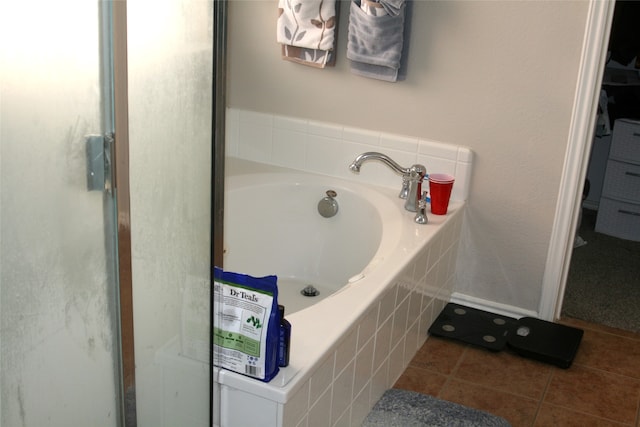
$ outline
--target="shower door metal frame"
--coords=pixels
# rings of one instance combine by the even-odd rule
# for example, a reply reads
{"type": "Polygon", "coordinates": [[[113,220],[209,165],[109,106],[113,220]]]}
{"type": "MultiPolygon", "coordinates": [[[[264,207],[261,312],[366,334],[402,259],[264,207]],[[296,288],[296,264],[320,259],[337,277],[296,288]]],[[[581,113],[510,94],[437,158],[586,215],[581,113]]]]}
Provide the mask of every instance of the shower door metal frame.
{"type": "Polygon", "coordinates": [[[116,284],[115,299],[117,317],[114,322],[116,365],[118,392],[119,426],[132,427],[137,426],[135,383],[135,366],[132,279],[132,264],[130,208],[129,161],[128,78],[127,43],[127,0],[100,0],[101,50],[102,61],[101,68],[102,95],[103,105],[102,118],[105,135],[104,153],[105,161],[105,197],[111,200],[105,209],[112,209],[116,220],[115,229],[107,231],[108,250],[115,252],[116,265],[115,280],[116,284]]]}
{"type": "MultiPolygon", "coordinates": [[[[211,254],[210,283],[213,283],[213,266],[223,267],[224,239],[224,188],[225,166],[225,138],[226,108],[226,71],[227,63],[226,59],[227,39],[227,0],[215,0],[213,4],[214,21],[213,42],[213,76],[212,95],[213,99],[212,126],[212,166],[211,199],[212,203],[211,210],[211,254]]],[[[210,400],[210,425],[214,425],[213,403],[215,399],[221,399],[214,392],[213,343],[210,341],[210,400]]],[[[214,325],[213,304],[213,292],[211,292],[210,311],[210,325],[214,325]]]]}
{"type": "Polygon", "coordinates": [[[212,201],[212,266],[223,267],[223,259],[224,245],[223,241],[224,221],[224,186],[225,164],[226,79],[227,17],[227,1],[213,1],[214,10],[213,59],[214,63],[213,72],[213,127],[212,132],[213,142],[212,201]]]}

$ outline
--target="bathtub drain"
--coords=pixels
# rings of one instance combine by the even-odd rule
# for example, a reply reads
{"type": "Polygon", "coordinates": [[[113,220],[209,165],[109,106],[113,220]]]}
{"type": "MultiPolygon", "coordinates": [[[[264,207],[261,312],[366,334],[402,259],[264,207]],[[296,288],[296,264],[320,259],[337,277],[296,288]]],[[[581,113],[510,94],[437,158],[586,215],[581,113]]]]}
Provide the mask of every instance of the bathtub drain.
{"type": "Polygon", "coordinates": [[[321,293],[312,285],[308,285],[299,292],[304,296],[311,297],[317,296],[321,293]]]}

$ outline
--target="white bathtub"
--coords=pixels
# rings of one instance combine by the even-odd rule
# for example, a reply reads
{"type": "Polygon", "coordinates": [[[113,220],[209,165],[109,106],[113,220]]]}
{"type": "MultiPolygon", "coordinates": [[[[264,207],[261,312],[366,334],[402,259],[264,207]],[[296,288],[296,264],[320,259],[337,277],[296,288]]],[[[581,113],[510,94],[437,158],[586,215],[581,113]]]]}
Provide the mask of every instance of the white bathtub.
{"type": "Polygon", "coordinates": [[[387,388],[391,387],[426,338],[427,329],[451,295],[463,202],[452,201],[447,216],[430,215],[427,226],[413,223],[414,214],[403,209],[403,201],[397,197],[397,190],[369,186],[341,179],[266,167],[267,172],[234,174],[226,179],[225,222],[225,269],[253,275],[275,274],[279,276],[280,302],[287,306],[287,318],[292,325],[290,364],[267,384],[235,373],[214,368],[214,413],[218,414],[214,422],[222,427],[237,426],[359,425],[373,405],[387,388]],[[334,218],[322,218],[317,211],[317,203],[329,189],[336,191],[340,210],[334,218]],[[311,305],[305,301],[301,306],[295,299],[302,283],[320,284],[323,299],[311,305]],[[293,283],[293,293],[285,290],[293,283]]]}
{"type": "Polygon", "coordinates": [[[288,315],[321,301],[350,283],[362,280],[385,259],[398,244],[403,216],[401,205],[368,187],[326,177],[319,181],[316,175],[264,173],[229,177],[226,184],[225,201],[226,210],[225,225],[224,269],[256,276],[278,275],[279,303],[285,305],[288,315]],[[327,189],[337,192],[338,213],[330,219],[318,214],[318,202],[325,197],[327,189]],[[321,294],[311,297],[302,295],[300,290],[309,285],[314,286],[321,294]]]}

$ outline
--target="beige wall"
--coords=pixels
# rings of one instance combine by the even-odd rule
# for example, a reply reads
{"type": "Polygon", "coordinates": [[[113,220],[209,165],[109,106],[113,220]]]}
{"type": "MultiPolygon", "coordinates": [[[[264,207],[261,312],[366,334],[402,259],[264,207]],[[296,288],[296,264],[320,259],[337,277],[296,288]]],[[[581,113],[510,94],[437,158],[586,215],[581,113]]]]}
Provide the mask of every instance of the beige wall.
{"type": "Polygon", "coordinates": [[[414,1],[407,78],[404,82],[390,83],[358,77],[350,73],[346,52],[348,1],[341,2],[339,33],[338,60],[335,68],[320,70],[281,60],[275,38],[278,1],[232,1],[229,8],[228,73],[228,107],[306,118],[468,146],[475,152],[475,164],[456,291],[475,297],[530,310],[537,310],[568,136],[588,7],[588,1],[414,1]]]}

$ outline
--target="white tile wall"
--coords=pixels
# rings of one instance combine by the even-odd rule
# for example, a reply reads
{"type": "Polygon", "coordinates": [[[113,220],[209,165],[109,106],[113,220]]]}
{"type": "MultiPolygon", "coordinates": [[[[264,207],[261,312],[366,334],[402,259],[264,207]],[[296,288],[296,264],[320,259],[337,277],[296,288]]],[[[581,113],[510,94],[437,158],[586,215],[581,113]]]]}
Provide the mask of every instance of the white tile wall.
{"type": "Polygon", "coordinates": [[[451,198],[455,200],[467,200],[470,184],[473,153],[469,148],[403,135],[396,135],[375,131],[304,119],[280,116],[228,108],[226,129],[227,135],[227,155],[253,161],[360,181],[392,188],[400,188],[401,180],[391,169],[379,163],[373,163],[363,166],[359,175],[352,173],[347,167],[357,155],[367,151],[378,151],[387,155],[405,168],[417,163],[426,166],[428,173],[448,173],[456,178],[451,198]]]}

